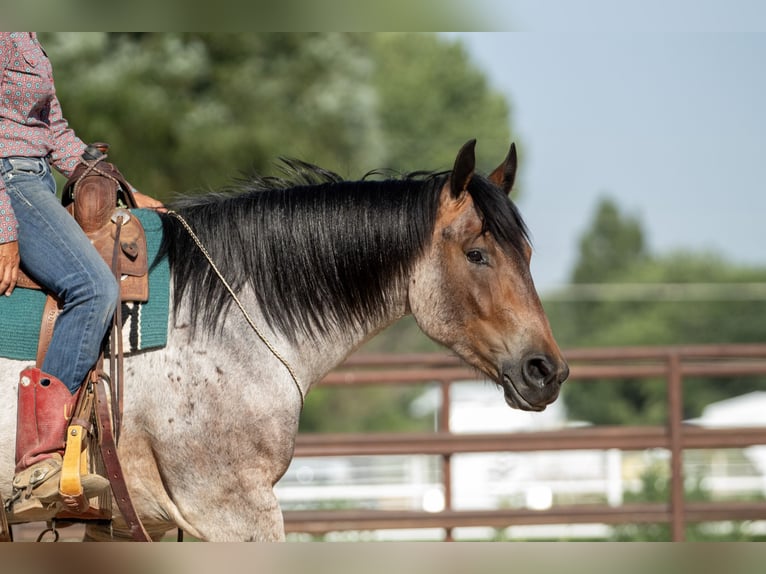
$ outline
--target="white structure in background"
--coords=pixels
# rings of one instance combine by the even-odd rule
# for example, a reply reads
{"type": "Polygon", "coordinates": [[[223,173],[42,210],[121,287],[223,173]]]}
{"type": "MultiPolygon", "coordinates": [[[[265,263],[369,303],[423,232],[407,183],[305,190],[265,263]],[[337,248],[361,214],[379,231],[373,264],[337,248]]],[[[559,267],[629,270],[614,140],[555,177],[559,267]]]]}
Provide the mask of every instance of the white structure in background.
{"type": "MultiPolygon", "coordinates": [[[[766,391],[755,391],[749,393],[710,404],[703,411],[701,417],[687,421],[688,423],[711,428],[726,428],[739,427],[766,426],[766,391]]],[[[760,491],[766,496],[766,445],[757,445],[742,449],[743,454],[758,471],[759,477],[752,477],[756,481],[761,481],[760,491]]],[[[711,489],[719,488],[726,491],[727,482],[730,487],[739,483],[742,487],[747,487],[746,481],[732,477],[718,477],[713,474],[707,479],[711,489]]]]}

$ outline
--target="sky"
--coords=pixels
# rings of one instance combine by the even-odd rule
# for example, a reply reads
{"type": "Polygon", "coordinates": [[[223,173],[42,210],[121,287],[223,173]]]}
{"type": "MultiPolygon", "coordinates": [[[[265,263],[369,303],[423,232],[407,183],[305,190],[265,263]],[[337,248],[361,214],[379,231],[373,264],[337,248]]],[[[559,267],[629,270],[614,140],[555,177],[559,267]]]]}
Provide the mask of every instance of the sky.
{"type": "MultiPolygon", "coordinates": [[[[657,255],[677,250],[714,252],[737,264],[766,266],[766,34],[756,33],[756,17],[766,24],[766,8],[746,1],[749,12],[737,12],[734,21],[718,20],[708,1],[668,3],[687,5],[689,15],[701,6],[704,17],[680,30],[664,19],[632,21],[630,13],[615,16],[616,8],[610,8],[602,26],[599,12],[566,9],[552,20],[543,14],[556,2],[535,2],[513,2],[514,16],[523,32],[450,34],[461,39],[478,66],[485,71],[492,85],[508,96],[512,109],[512,128],[521,145],[518,186],[523,190],[518,204],[531,230],[535,251],[531,268],[541,295],[566,283],[578,255],[578,240],[591,222],[599,198],[612,197],[623,212],[640,218],[650,250],[657,255]]],[[[670,12],[677,18],[682,13],[678,7],[670,12]]],[[[617,4],[592,1],[597,6],[617,4]]]]}

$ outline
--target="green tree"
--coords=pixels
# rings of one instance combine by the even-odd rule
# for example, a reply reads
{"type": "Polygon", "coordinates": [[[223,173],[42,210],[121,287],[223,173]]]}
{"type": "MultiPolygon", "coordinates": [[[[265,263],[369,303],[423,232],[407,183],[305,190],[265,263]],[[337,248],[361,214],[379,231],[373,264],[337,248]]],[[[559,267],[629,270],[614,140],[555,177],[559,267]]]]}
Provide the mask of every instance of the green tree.
{"type": "Polygon", "coordinates": [[[602,198],[597,206],[593,223],[580,240],[580,256],[572,274],[572,281],[576,283],[592,283],[608,281],[612,278],[622,276],[623,272],[647,257],[642,228],[637,218],[621,214],[615,202],[609,198],[602,198]]]}
{"type": "MultiPolygon", "coordinates": [[[[559,344],[566,348],[604,346],[762,342],[766,336],[762,318],[766,313],[766,302],[757,290],[751,294],[745,287],[766,283],[766,270],[736,266],[711,253],[678,252],[652,256],[646,249],[640,222],[635,218],[622,214],[613,200],[603,200],[598,204],[593,221],[580,242],[580,255],[572,274],[573,298],[547,301],[545,305],[559,344]],[[578,300],[578,287],[584,284],[604,286],[604,290],[578,300]],[[633,289],[627,296],[621,296],[626,285],[633,289]]],[[[571,417],[603,424],[655,424],[666,421],[666,386],[661,380],[604,380],[565,385],[562,395],[571,417]]],[[[763,380],[749,377],[740,379],[720,377],[712,379],[688,379],[685,385],[684,414],[689,417],[699,416],[704,406],[712,402],[765,387],[763,380]]]]}
{"type": "Polygon", "coordinates": [[[486,77],[472,62],[464,46],[430,34],[389,33],[375,35],[372,43],[373,55],[376,65],[374,80],[378,102],[378,116],[386,146],[385,165],[399,170],[448,169],[461,145],[471,138],[477,138],[477,161],[479,171],[490,172],[505,158],[510,142],[510,108],[508,100],[490,86],[486,77]]]}
{"type": "MultiPolygon", "coordinates": [[[[619,281],[637,265],[648,258],[643,232],[639,220],[635,217],[621,213],[616,203],[610,197],[604,197],[597,203],[592,222],[579,240],[579,256],[571,275],[571,283],[588,285],[619,281]]],[[[582,346],[593,337],[597,336],[614,315],[614,310],[608,303],[583,300],[571,305],[559,305],[550,311],[552,324],[556,327],[554,331],[561,346],[582,346]]]]}
{"type": "Polygon", "coordinates": [[[501,94],[492,90],[461,44],[433,34],[275,33],[70,33],[41,33],[41,39],[54,65],[58,94],[70,123],[84,140],[104,140],[112,143],[112,157],[136,186],[165,199],[176,193],[218,187],[253,169],[270,172],[277,156],[297,157],[350,177],[359,177],[371,169],[388,168],[400,171],[448,168],[461,144],[474,136],[480,140],[479,157],[487,171],[502,160],[510,142],[509,106],[501,94]]]}
{"type": "Polygon", "coordinates": [[[373,106],[372,69],[368,41],[354,34],[90,33],[55,33],[41,37],[55,68],[58,93],[67,116],[83,139],[110,141],[115,162],[136,186],[163,199],[173,194],[220,186],[253,169],[267,172],[277,155],[298,157],[334,170],[359,169],[380,158],[380,144],[373,106]]]}

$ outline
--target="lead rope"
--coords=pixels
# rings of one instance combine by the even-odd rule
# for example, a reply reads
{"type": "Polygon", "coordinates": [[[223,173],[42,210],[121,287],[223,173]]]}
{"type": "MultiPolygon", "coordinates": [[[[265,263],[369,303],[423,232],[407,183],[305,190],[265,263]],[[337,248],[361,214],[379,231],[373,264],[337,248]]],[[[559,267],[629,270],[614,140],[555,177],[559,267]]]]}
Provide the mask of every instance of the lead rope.
{"type": "Polygon", "coordinates": [[[251,328],[272,354],[276,358],[283,364],[292,378],[301,399],[301,410],[303,410],[305,399],[303,391],[291,366],[273,346],[257,326],[249,315],[229,284],[221,273],[203,244],[183,217],[175,211],[169,210],[166,213],[176,218],[184,227],[196,244],[222,283],[238,306],[251,328]]]}

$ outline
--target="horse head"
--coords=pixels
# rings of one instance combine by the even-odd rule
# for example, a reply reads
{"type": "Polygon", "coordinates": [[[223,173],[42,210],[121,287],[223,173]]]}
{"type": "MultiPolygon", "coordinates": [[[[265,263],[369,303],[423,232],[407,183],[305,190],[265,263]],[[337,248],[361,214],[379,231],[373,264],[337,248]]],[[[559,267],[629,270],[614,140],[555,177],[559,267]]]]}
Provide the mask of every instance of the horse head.
{"type": "Polygon", "coordinates": [[[426,253],[411,276],[408,292],[410,310],[423,331],[436,341],[452,349],[464,360],[497,382],[503,389],[506,401],[512,407],[527,410],[540,411],[557,398],[561,385],[568,375],[569,369],[555,340],[534,285],[529,268],[531,249],[521,217],[508,196],[516,174],[517,160],[515,145],[511,147],[506,159],[486,178],[475,173],[475,140],[471,140],[462,147],[441,190],[436,225],[426,253]]]}

